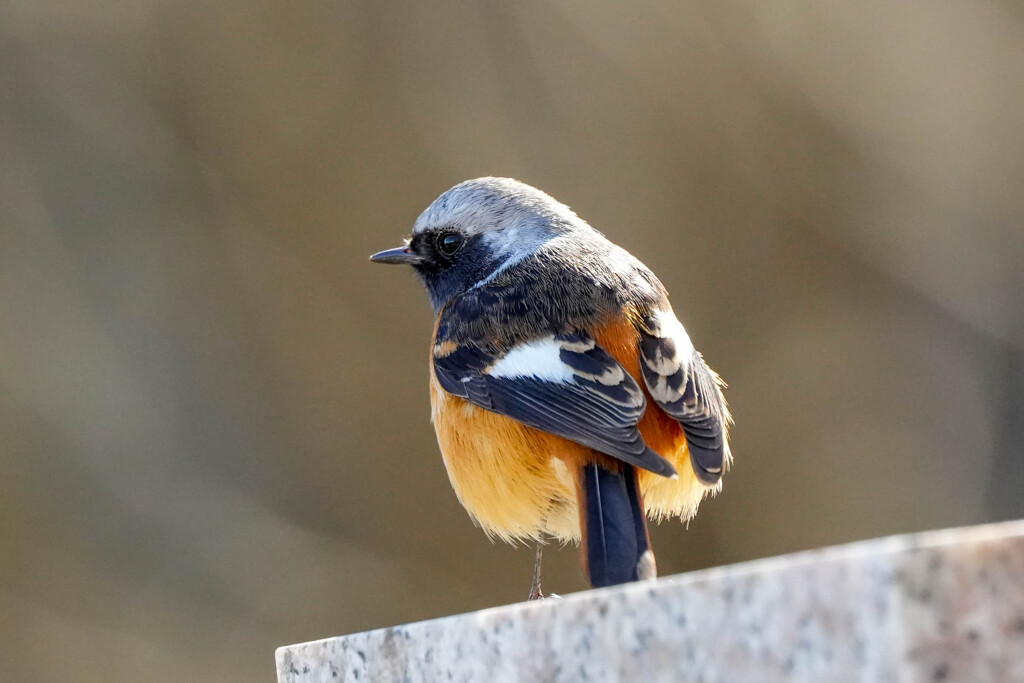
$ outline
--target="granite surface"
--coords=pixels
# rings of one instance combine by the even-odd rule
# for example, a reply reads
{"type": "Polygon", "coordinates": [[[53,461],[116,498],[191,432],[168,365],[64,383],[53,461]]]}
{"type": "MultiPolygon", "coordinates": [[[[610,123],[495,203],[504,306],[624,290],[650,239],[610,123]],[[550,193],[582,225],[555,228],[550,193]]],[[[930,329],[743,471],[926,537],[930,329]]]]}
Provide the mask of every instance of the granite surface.
{"type": "Polygon", "coordinates": [[[280,648],[276,657],[280,683],[361,681],[1024,681],[1024,521],[887,538],[663,578],[658,581],[584,592],[554,600],[518,604],[467,614],[280,648]]]}

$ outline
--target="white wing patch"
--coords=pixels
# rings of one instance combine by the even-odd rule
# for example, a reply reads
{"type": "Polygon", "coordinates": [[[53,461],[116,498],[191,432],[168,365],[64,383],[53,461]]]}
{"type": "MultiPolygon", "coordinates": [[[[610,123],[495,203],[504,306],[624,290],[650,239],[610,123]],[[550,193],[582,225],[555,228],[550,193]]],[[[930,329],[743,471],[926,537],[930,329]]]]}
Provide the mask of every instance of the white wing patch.
{"type": "Polygon", "coordinates": [[[560,382],[569,382],[573,380],[574,371],[560,359],[562,347],[552,335],[519,345],[513,348],[487,370],[487,374],[496,378],[514,378],[531,377],[547,381],[560,382]]]}

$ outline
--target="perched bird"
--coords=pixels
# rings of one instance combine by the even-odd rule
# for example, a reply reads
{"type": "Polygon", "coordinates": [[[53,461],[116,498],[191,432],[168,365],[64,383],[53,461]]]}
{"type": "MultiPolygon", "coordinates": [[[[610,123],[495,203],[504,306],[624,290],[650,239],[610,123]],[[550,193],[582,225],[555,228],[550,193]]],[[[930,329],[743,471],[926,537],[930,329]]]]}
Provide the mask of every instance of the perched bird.
{"type": "Polygon", "coordinates": [[[731,421],[718,375],[707,366],[674,313],[663,285],[641,262],[603,236],[563,204],[535,188],[512,179],[487,177],[462,182],[442,194],[419,216],[405,245],[372,255],[373,263],[409,264],[423,281],[436,315],[430,360],[430,395],[433,423],[450,480],[461,503],[489,536],[511,542],[532,539],[581,540],[583,572],[594,587],[655,577],[657,571],[646,528],[646,517],[691,519],[707,492],[720,490],[722,474],[731,461],[727,432],[731,421]]]}

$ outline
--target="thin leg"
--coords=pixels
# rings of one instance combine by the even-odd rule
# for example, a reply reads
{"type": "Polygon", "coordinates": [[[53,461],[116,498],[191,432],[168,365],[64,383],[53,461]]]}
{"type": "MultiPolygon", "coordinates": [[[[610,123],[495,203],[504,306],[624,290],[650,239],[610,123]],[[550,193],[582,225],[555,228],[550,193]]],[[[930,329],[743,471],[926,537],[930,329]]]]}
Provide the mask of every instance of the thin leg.
{"type": "Polygon", "coordinates": [[[535,563],[532,582],[528,600],[535,600],[544,598],[541,586],[541,571],[543,546],[542,541],[537,540],[535,563]]]}

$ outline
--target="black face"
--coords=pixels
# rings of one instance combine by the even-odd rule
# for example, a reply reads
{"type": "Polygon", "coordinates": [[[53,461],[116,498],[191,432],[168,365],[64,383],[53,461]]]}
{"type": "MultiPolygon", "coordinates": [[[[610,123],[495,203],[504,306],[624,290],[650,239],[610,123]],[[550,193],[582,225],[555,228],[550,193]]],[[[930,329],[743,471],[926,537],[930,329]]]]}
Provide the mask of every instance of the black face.
{"type": "Polygon", "coordinates": [[[441,270],[452,266],[456,258],[467,242],[466,236],[451,228],[443,228],[418,234],[413,237],[409,245],[410,250],[425,260],[416,267],[432,270],[441,270]]]}
{"type": "Polygon", "coordinates": [[[414,235],[408,249],[423,259],[414,265],[428,291],[432,304],[436,310],[453,297],[463,292],[484,278],[501,262],[491,254],[479,236],[468,236],[453,228],[439,228],[414,235]]]}

